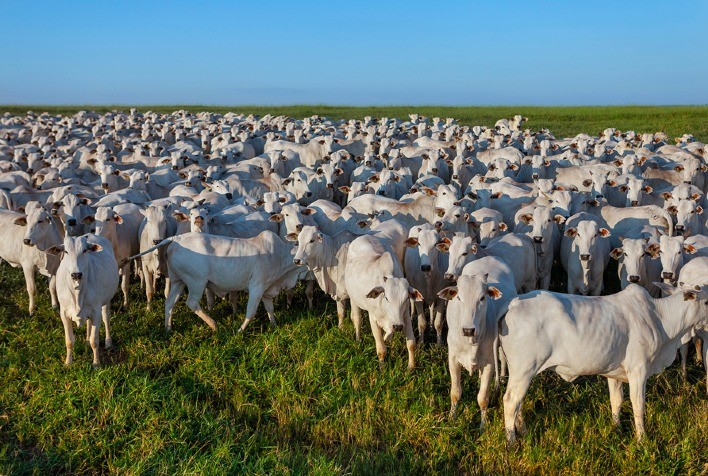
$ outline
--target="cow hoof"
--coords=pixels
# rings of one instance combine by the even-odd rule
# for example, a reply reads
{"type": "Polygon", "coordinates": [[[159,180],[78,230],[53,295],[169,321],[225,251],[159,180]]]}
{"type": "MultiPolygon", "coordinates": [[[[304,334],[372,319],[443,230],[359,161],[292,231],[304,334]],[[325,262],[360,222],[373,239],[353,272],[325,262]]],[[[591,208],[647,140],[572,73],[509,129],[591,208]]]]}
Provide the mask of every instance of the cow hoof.
{"type": "Polygon", "coordinates": [[[105,344],[105,349],[107,350],[112,348],[113,346],[113,344],[112,339],[106,339],[105,344]]]}
{"type": "Polygon", "coordinates": [[[100,364],[94,363],[92,363],[92,367],[95,371],[96,370],[100,368],[100,364]]]}

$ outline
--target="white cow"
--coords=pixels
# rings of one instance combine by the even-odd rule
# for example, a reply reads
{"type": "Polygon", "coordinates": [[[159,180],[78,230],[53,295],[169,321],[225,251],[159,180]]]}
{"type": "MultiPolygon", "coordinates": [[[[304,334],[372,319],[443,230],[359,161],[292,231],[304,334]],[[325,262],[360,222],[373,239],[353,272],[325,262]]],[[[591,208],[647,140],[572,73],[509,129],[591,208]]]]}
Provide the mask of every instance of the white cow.
{"type": "Polygon", "coordinates": [[[603,288],[603,275],[610,257],[610,246],[608,238],[611,234],[609,230],[603,227],[594,215],[582,212],[571,217],[566,222],[566,226],[561,245],[560,257],[562,265],[567,272],[567,292],[571,294],[580,293],[578,294],[599,296],[603,288]]]}
{"type": "Polygon", "coordinates": [[[674,361],[683,336],[697,325],[708,325],[708,315],[705,311],[708,289],[684,291],[661,284],[664,289],[674,295],[661,299],[652,299],[642,287],[630,284],[626,289],[614,295],[599,297],[588,297],[537,291],[520,296],[511,302],[507,314],[500,324],[500,342],[508,360],[509,378],[504,399],[504,415],[507,438],[510,443],[514,443],[517,430],[523,431],[522,402],[533,377],[546,369],[554,370],[567,381],[572,381],[580,375],[601,375],[608,378],[613,420],[618,425],[622,401],[622,382],[629,382],[637,439],[642,439],[644,432],[645,387],[648,377],[659,373],[674,361]]]}
{"type": "Polygon", "coordinates": [[[62,245],[55,245],[46,251],[51,254],[64,254],[57,271],[57,291],[61,317],[64,328],[67,353],[65,364],[70,365],[73,360],[73,351],[75,339],[73,329],[74,322],[79,327],[86,322],[88,336],[93,353],[93,367],[100,366],[99,352],[99,332],[102,319],[106,330],[105,348],[113,347],[109,324],[110,316],[110,303],[119,285],[118,268],[110,242],[106,239],[92,234],[76,237],[66,236],[62,245]]]}

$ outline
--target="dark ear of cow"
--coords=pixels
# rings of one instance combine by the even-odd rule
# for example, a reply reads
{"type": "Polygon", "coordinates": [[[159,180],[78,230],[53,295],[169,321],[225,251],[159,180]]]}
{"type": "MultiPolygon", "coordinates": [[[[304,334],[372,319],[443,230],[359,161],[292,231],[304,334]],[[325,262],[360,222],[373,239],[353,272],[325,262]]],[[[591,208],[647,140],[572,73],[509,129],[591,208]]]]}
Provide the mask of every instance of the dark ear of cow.
{"type": "Polygon", "coordinates": [[[384,293],[384,288],[381,286],[377,286],[367,293],[366,297],[369,298],[374,299],[376,298],[380,295],[384,293]]]}
{"type": "Polygon", "coordinates": [[[81,221],[82,224],[90,224],[94,222],[95,221],[95,217],[92,215],[86,215],[81,221]]]}
{"type": "Polygon", "coordinates": [[[301,210],[301,213],[304,215],[310,215],[315,214],[317,210],[313,208],[309,208],[309,207],[301,210]]]}
{"type": "Polygon", "coordinates": [[[577,234],[577,229],[573,227],[566,229],[564,233],[566,237],[575,237],[577,234]]]}
{"type": "Polygon", "coordinates": [[[87,250],[91,252],[99,252],[103,251],[103,247],[100,245],[96,243],[89,243],[87,250]]]}
{"type": "Polygon", "coordinates": [[[26,216],[22,216],[17,218],[16,218],[13,223],[16,225],[22,226],[26,226],[27,224],[27,218],[26,216]]]}
{"type": "Polygon", "coordinates": [[[451,286],[443,289],[439,292],[437,294],[438,297],[445,300],[451,300],[457,296],[458,292],[458,288],[455,286],[451,286]]]}
{"type": "Polygon", "coordinates": [[[282,221],[283,217],[283,215],[281,214],[274,214],[269,217],[269,221],[275,222],[278,223],[282,221]]]}
{"type": "Polygon", "coordinates": [[[623,252],[622,248],[614,248],[610,253],[610,255],[613,259],[618,260],[620,259],[623,253],[623,252]]]}
{"type": "Polygon", "coordinates": [[[585,179],[582,183],[582,184],[584,187],[588,187],[592,185],[592,180],[588,179],[585,179]]]}
{"type": "Polygon", "coordinates": [[[410,299],[420,302],[424,301],[424,299],[421,293],[416,289],[412,287],[409,287],[408,290],[410,299]]]}
{"type": "Polygon", "coordinates": [[[660,253],[660,244],[658,243],[652,243],[645,248],[645,252],[649,254],[652,259],[658,258],[660,253]]]}
{"type": "Polygon", "coordinates": [[[404,245],[409,248],[412,248],[418,245],[418,239],[414,237],[409,237],[411,238],[407,238],[404,242],[404,245]]]}
{"type": "Polygon", "coordinates": [[[496,300],[500,299],[503,295],[501,291],[497,288],[493,286],[489,286],[487,290],[487,295],[496,300]]]}
{"type": "Polygon", "coordinates": [[[58,255],[62,254],[65,250],[63,245],[56,245],[51,247],[47,248],[45,252],[48,254],[54,255],[58,255]]]}
{"type": "Polygon", "coordinates": [[[286,235],[286,239],[289,241],[297,241],[298,239],[298,234],[296,233],[289,233],[286,235]]]}

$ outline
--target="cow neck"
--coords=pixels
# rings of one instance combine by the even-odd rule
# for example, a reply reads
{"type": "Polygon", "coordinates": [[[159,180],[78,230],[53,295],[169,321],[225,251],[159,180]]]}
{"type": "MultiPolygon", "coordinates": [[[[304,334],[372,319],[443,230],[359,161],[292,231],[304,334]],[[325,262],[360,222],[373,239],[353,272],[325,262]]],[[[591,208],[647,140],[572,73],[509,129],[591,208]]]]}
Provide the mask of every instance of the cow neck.
{"type": "MultiPolygon", "coordinates": [[[[674,339],[682,335],[695,325],[697,324],[700,313],[699,309],[692,313],[695,303],[683,300],[683,292],[680,291],[666,298],[653,299],[661,325],[669,338],[674,339]]],[[[705,304],[698,303],[697,306],[705,306],[705,304]]]]}

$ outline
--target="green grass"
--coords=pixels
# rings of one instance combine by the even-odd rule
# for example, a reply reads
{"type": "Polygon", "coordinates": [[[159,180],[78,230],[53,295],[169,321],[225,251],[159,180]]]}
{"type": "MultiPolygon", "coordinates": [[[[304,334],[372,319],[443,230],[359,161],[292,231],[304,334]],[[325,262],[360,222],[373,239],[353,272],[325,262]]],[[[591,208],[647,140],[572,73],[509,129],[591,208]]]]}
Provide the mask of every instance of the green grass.
{"type": "MultiPolygon", "coordinates": [[[[225,113],[230,111],[263,115],[270,113],[277,115],[281,114],[301,118],[316,114],[336,119],[347,118],[362,118],[367,115],[406,118],[409,113],[417,113],[432,117],[453,117],[468,125],[492,125],[500,118],[521,114],[530,118],[526,126],[534,130],[547,127],[558,137],[570,137],[582,132],[595,134],[608,127],[615,127],[621,130],[634,130],[640,132],[654,132],[662,130],[671,136],[680,136],[685,133],[691,133],[699,140],[708,141],[708,105],[698,106],[637,106],[559,107],[526,106],[472,107],[416,106],[389,106],[367,107],[312,105],[274,106],[207,106],[193,105],[149,106],[137,106],[140,111],[150,110],[166,114],[181,109],[225,113]]],[[[24,114],[30,109],[38,113],[46,111],[52,114],[72,114],[82,109],[104,112],[115,110],[129,111],[130,106],[109,106],[86,105],[80,106],[0,105],[0,112],[10,112],[14,114],[24,114]]]]}
{"type": "MultiPolygon", "coordinates": [[[[478,433],[477,376],[464,376],[459,419],[447,420],[449,383],[445,349],[429,344],[417,352],[418,369],[406,372],[407,354],[402,336],[395,336],[384,368],[379,370],[373,339],[366,323],[361,344],[354,342],[352,324],[347,320],[344,331],[337,329],[334,303],[318,292],[316,310],[308,311],[300,288],[290,310],[282,297],[275,304],[280,327],[270,328],[262,308],[257,319],[243,336],[235,333],[243,318],[245,298],[235,319],[226,303],[219,302],[212,313],[219,326],[215,334],[180,302],[171,335],[163,331],[163,299],[158,299],[151,312],[144,311],[144,297],[136,283],[131,289],[133,302],[127,311],[115,308],[112,323],[115,349],[101,354],[103,365],[98,371],[91,368],[91,352],[79,330],[74,365],[65,369],[63,329],[57,314],[50,307],[45,278],[39,280],[38,310],[33,318],[26,315],[27,299],[21,271],[0,265],[0,297],[0,474],[107,473],[136,474],[425,474],[436,472],[455,474],[532,474],[706,474],[708,470],[708,406],[703,369],[691,357],[687,382],[681,378],[677,364],[649,381],[647,393],[647,440],[635,443],[631,405],[625,400],[620,430],[613,428],[605,379],[581,378],[571,385],[550,372],[535,378],[524,404],[528,432],[517,449],[506,450],[500,401],[490,411],[490,424],[485,434],[478,433]]],[[[518,111],[532,118],[532,127],[548,127],[564,136],[611,126],[641,130],[665,129],[672,135],[688,132],[705,139],[708,108],[415,108],[426,115],[453,115],[469,123],[493,123],[495,119],[518,111]]],[[[360,117],[366,114],[401,116],[414,108],[361,109],[305,107],[237,109],[262,114],[267,110],[301,116],[316,113],[336,117],[360,117]]],[[[554,282],[554,289],[564,289],[562,282],[554,282]]]]}

